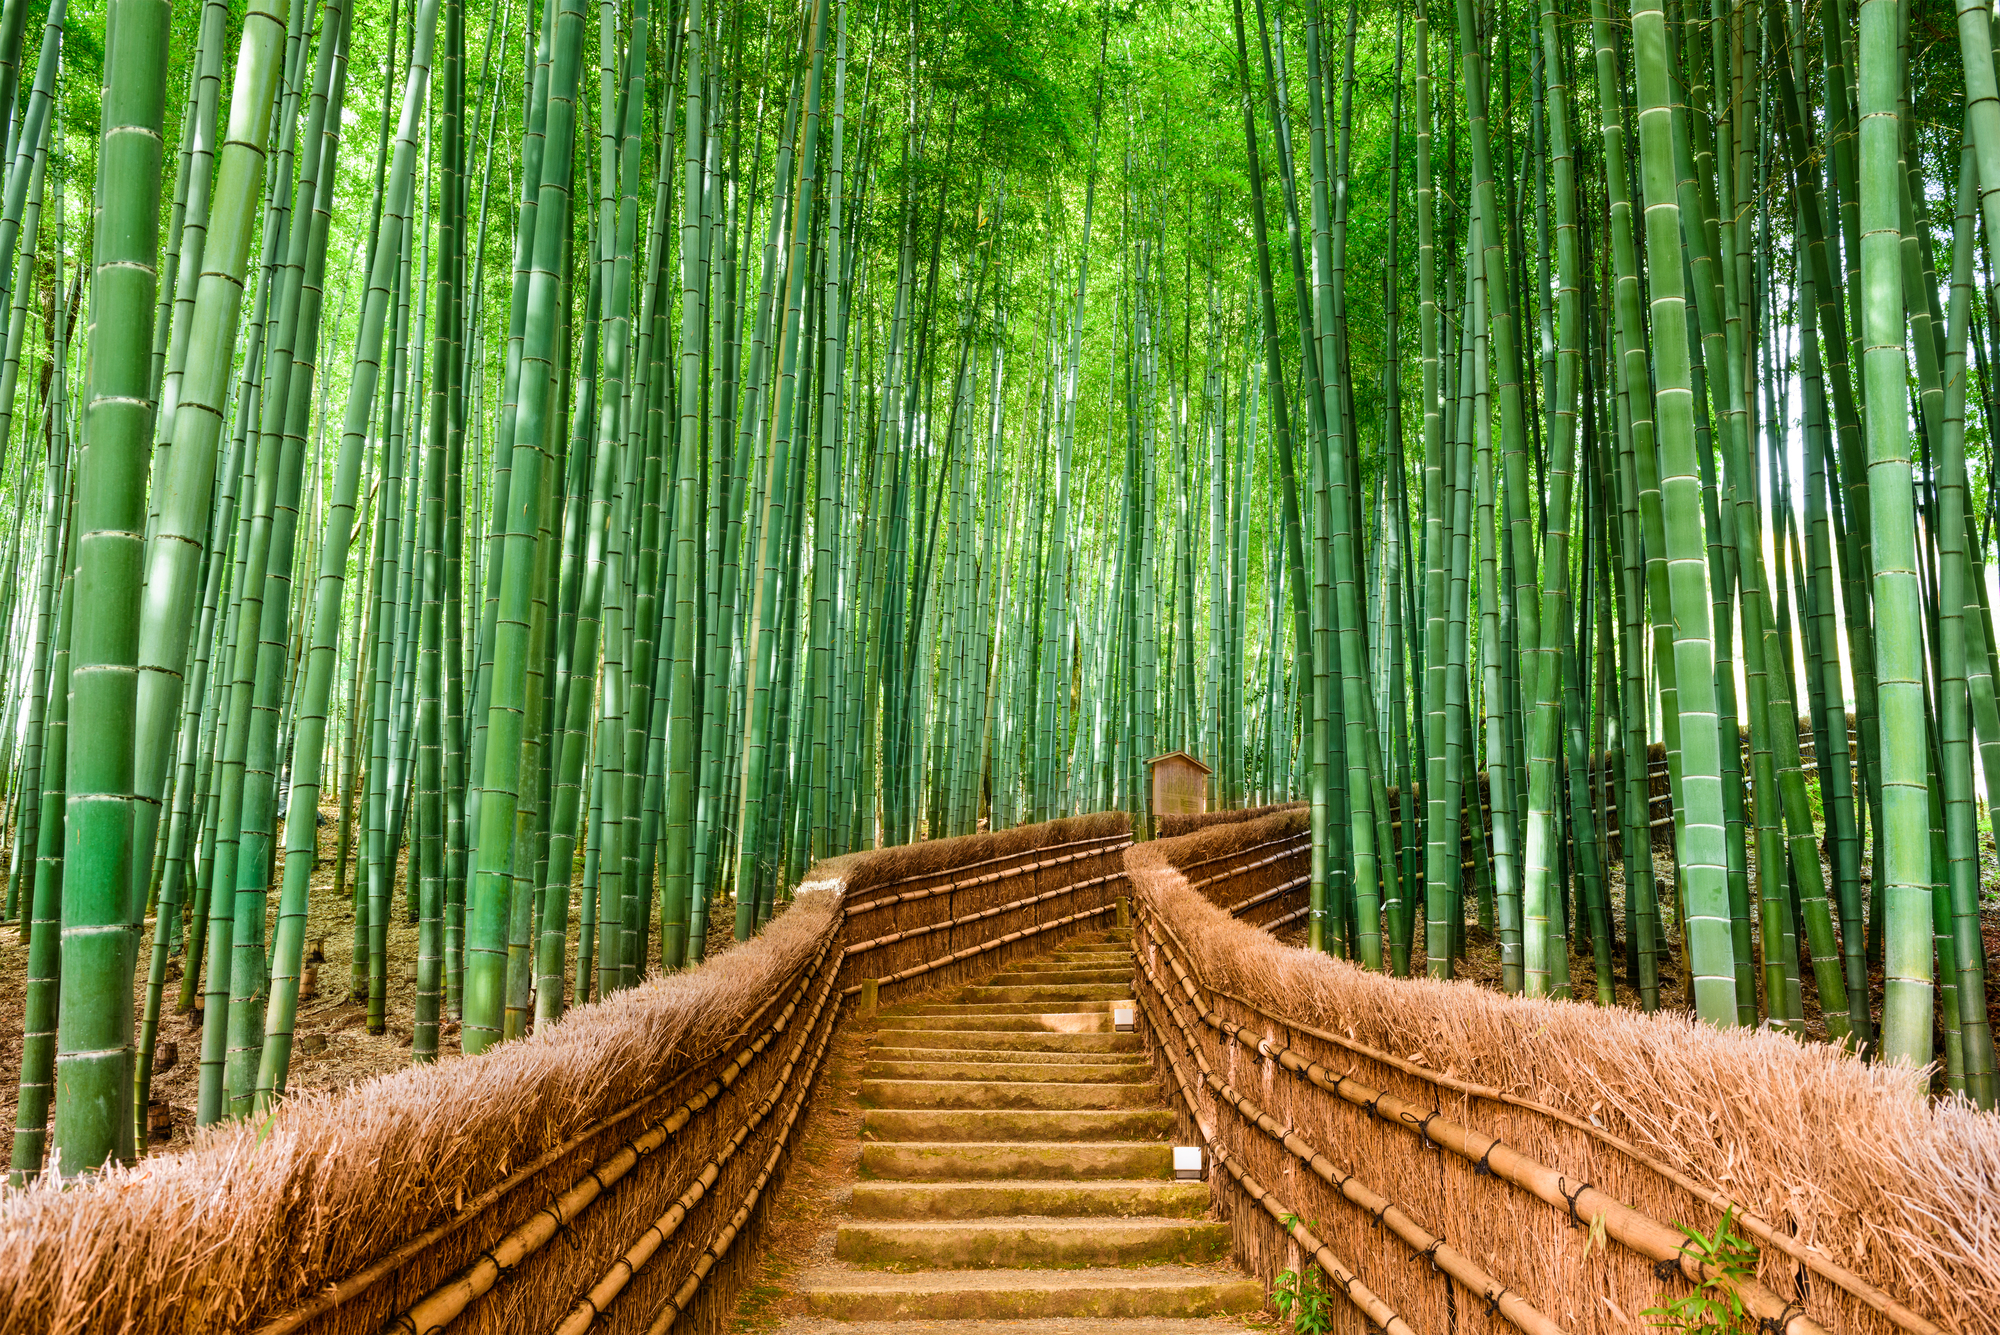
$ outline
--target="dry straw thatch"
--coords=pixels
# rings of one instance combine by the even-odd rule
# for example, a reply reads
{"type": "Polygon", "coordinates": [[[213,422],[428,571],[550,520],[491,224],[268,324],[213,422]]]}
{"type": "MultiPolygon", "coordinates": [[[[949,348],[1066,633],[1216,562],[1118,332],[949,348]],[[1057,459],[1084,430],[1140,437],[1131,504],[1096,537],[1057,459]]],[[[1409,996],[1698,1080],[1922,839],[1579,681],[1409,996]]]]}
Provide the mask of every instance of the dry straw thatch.
{"type": "MultiPolygon", "coordinates": [[[[640,1332],[674,1295],[688,1302],[676,1329],[720,1330],[755,1256],[756,1233],[786,1164],[783,1146],[839,1008],[834,984],[889,973],[1111,904],[1123,891],[1128,818],[1116,813],[837,858],[815,867],[791,905],[751,941],[684,973],[649,980],[485,1055],[383,1076],[337,1093],[299,1094],[264,1123],[218,1126],[183,1153],[152,1158],[67,1192],[52,1178],[0,1197],[0,1335],[116,1331],[166,1335],[254,1332],[276,1321],[311,1335],[375,1333],[648,1132],[659,1143],[451,1324],[476,1335],[548,1328],[682,1195],[712,1157],[728,1152],[720,1173],[593,1329],[640,1332]],[[329,1310],[314,1310],[328,1287],[374,1269],[384,1276],[329,1310]],[[948,922],[846,960],[843,942],[948,922]],[[788,1005],[810,998],[782,1034],[770,1035],[788,1005]],[[762,1111],[761,1122],[732,1152],[731,1138],[762,1111]],[[717,1260],[703,1256],[717,1237],[734,1240],[717,1260]],[[671,1115],[691,1099],[701,1108],[681,1125],[671,1115]]],[[[910,985],[926,988],[993,967],[1102,922],[1101,913],[922,974],[910,985]]]]}
{"type": "MultiPolygon", "coordinates": [[[[64,1192],[52,1179],[0,1198],[0,1335],[18,1332],[215,1332],[252,1330],[440,1223],[523,1166],[579,1139],[548,1168],[365,1294],[302,1327],[312,1332],[368,1332],[446,1279],[602,1157],[705,1083],[759,1016],[791,991],[840,920],[836,896],[807,894],[749,943],[685,973],[652,980],[572,1013],[561,1023],[484,1055],[381,1077],[340,1093],[296,1096],[265,1123],[218,1126],[185,1152],[110,1171],[90,1186],[64,1192]],[[643,1111],[595,1134],[592,1129],[643,1098],[643,1111]]],[[[689,1166],[705,1161],[770,1091],[779,1060],[766,1056],[667,1147],[647,1158],[610,1197],[473,1307],[453,1330],[497,1332],[546,1327],[574,1297],[573,1275],[599,1273],[682,1187],[689,1166]]],[[[607,1330],[638,1329],[741,1203],[766,1151],[740,1154],[681,1233],[688,1242],[634,1284],[607,1330]]],[[[734,1269],[726,1258],[689,1328],[714,1328],[733,1296],[734,1269]]]]}
{"type": "Polygon", "coordinates": [[[1198,813],[1169,813],[1155,817],[1155,837],[1160,840],[1179,837],[1219,825],[1238,824],[1259,819],[1279,812],[1307,810],[1308,804],[1302,801],[1275,804],[1250,808],[1234,808],[1198,813]]]}
{"type": "Polygon", "coordinates": [[[1027,933],[996,948],[932,969],[882,989],[882,1000],[997,971],[1012,959],[1045,951],[1072,934],[1107,925],[1102,914],[1031,932],[1075,915],[1109,907],[1126,892],[1122,851],[1131,837],[1128,815],[1110,811],[995,832],[924,842],[828,860],[813,869],[808,884],[839,883],[846,908],[849,955],[841,978],[844,985],[866,978],[885,978],[1017,932],[1027,933]]]}
{"type": "MultiPolygon", "coordinates": [[[[1715,1031],[1684,1018],[1504,996],[1468,983],[1392,979],[1283,945],[1217,907],[1243,898],[1241,888],[1218,882],[1197,893],[1178,868],[1285,832],[1282,815],[1128,849],[1133,894],[1169,924],[1216,1013],[1342,1074],[1502,1139],[1505,1144],[1660,1221],[1711,1230],[1722,1214],[1706,1197],[1718,1192],[1948,1331],[2000,1332],[2000,1121],[1957,1103],[1930,1103],[1920,1076],[1770,1033],[1715,1031]],[[1634,1146],[1635,1156],[1525,1103],[1541,1104],[1634,1146]],[[1686,1190],[1644,1159],[1691,1178],[1704,1192],[1686,1190]]],[[[1601,1239],[1536,1199],[1197,1025],[1209,1064],[1283,1125],[1467,1254],[1572,1332],[1639,1329],[1642,1309],[1686,1290],[1682,1281],[1656,1278],[1649,1260],[1601,1239]]],[[[1203,1096],[1202,1118],[1269,1193],[1311,1220],[1318,1235],[1419,1330],[1509,1328],[1477,1299],[1413,1258],[1408,1248],[1235,1112],[1203,1096]]],[[[1897,1327],[1858,1297],[1767,1244],[1758,1277],[1830,1331],[1889,1332],[1897,1327]]],[[[1302,1259],[1282,1230],[1217,1172],[1219,1193],[1231,1213],[1238,1257],[1267,1278],[1302,1259]]]]}

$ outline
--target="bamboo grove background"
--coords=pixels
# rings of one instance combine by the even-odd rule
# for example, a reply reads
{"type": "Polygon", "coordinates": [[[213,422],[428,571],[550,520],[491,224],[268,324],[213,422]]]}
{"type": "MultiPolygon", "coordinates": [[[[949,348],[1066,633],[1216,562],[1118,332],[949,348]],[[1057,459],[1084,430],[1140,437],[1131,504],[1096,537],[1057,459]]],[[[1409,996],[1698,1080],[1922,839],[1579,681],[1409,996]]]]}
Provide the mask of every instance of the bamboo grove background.
{"type": "Polygon", "coordinates": [[[258,1114],[287,1090],[314,865],[329,857],[353,911],[353,992],[385,1026],[392,914],[418,921],[413,1059],[484,1050],[765,922],[811,861],[855,849],[1120,808],[1147,830],[1145,760],[1178,747],[1210,761],[1217,805],[1311,801],[1310,944],[1392,972],[1450,976],[1474,941],[1494,940],[1507,990],[1686,1007],[1714,1025],[1768,1024],[1922,1066],[1985,1107],[1996,1093],[1981,930],[1981,825],[2000,779],[1991,588],[1993,291],[2000,129],[1991,9],[1897,0],[1328,4],[614,0],[28,4],[0,4],[3,560],[0,760],[13,853],[4,897],[30,952],[14,1173],[135,1155],[161,1013],[202,1000],[200,1121],[258,1114]],[[1671,813],[1655,859],[1649,758],[1659,754],[1671,813]]]}

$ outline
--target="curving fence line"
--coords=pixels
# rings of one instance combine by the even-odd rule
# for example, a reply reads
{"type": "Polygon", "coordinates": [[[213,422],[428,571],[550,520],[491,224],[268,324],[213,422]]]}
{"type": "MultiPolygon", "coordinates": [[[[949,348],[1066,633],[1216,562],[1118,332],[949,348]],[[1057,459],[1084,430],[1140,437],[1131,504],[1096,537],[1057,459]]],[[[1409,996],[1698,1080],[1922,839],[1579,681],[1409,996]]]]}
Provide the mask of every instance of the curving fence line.
{"type": "Polygon", "coordinates": [[[106,1331],[253,1335],[556,1331],[566,1334],[720,1330],[756,1258],[754,1242],[845,1002],[948,983],[1106,922],[1124,892],[1128,818],[1116,813],[851,855],[816,865],[792,903],[754,939],[684,973],[650,979],[492,1053],[387,1075],[342,1092],[297,1095],[264,1123],[217,1127],[186,1152],[150,1158],[66,1191],[52,1178],[0,1197],[0,1333],[106,1331]]]}
{"type": "Polygon", "coordinates": [[[1646,1327],[1645,1311],[1710,1281],[1735,1293],[1760,1333],[2000,1331],[2000,1123],[1961,1104],[1930,1105],[1918,1077],[1775,1034],[1715,1031],[1681,1018],[1503,996],[1468,983],[1392,979],[1283,945],[1242,919],[1285,918],[1298,874],[1296,815],[1279,814],[1128,849],[1141,1028],[1182,1113],[1182,1134],[1208,1146],[1215,1195],[1231,1222],[1237,1258],[1265,1279],[1316,1262],[1336,1300],[1382,1331],[1622,1332],[1646,1327]],[[1760,1253],[1754,1271],[1717,1272],[1679,1226],[1713,1233],[1725,1214],[1760,1253]]]}

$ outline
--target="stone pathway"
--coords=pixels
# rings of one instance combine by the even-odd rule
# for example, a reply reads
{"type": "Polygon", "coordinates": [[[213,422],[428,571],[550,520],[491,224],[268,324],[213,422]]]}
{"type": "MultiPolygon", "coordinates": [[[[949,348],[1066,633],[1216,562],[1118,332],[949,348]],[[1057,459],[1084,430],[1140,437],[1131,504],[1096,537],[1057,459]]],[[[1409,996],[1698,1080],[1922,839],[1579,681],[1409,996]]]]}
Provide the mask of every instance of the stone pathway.
{"type": "Polygon", "coordinates": [[[1242,1329],[1240,1314],[1261,1310],[1262,1289],[1228,1263],[1229,1229],[1210,1218],[1207,1182],[1172,1180],[1173,1117],[1163,1106],[1137,1035],[1115,1032],[1113,1004],[1131,999],[1130,932],[1119,930],[1073,939],[1052,956],[1021,962],[946,1001],[886,1007],[863,1075],[859,1177],[833,1230],[831,1255],[797,1271],[793,1282],[805,1315],[786,1323],[786,1334],[932,1332],[938,1335],[1153,1335],[1242,1329]]]}

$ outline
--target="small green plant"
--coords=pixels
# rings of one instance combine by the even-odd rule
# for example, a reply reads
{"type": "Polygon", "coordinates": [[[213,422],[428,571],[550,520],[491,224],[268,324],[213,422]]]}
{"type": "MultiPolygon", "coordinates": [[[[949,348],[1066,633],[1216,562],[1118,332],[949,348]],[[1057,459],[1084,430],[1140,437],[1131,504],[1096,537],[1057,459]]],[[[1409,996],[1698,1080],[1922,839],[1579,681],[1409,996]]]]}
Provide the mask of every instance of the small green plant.
{"type": "MultiPolygon", "coordinates": [[[[1714,1268],[1691,1293],[1643,1310],[1653,1327],[1686,1335],[1736,1335],[1756,1329],[1746,1311],[1735,1282],[1754,1278],[1758,1261],[1758,1249],[1732,1229],[1733,1209],[1725,1211],[1712,1236],[1675,1224],[1687,1240],[1682,1251],[1714,1268]]],[[[1662,1262],[1663,1269],[1673,1262],[1662,1262]]]]}
{"type": "MultiPolygon", "coordinates": [[[[1281,1316],[1290,1320],[1295,1335],[1325,1335],[1334,1328],[1335,1293],[1324,1284],[1318,1265],[1308,1263],[1302,1272],[1287,1269],[1275,1277],[1271,1296],[1281,1316]]],[[[1289,1229],[1300,1221],[1296,1215],[1286,1215],[1284,1222],[1289,1229]]],[[[1307,1226],[1317,1231],[1318,1224],[1309,1221],[1307,1226]]]]}

